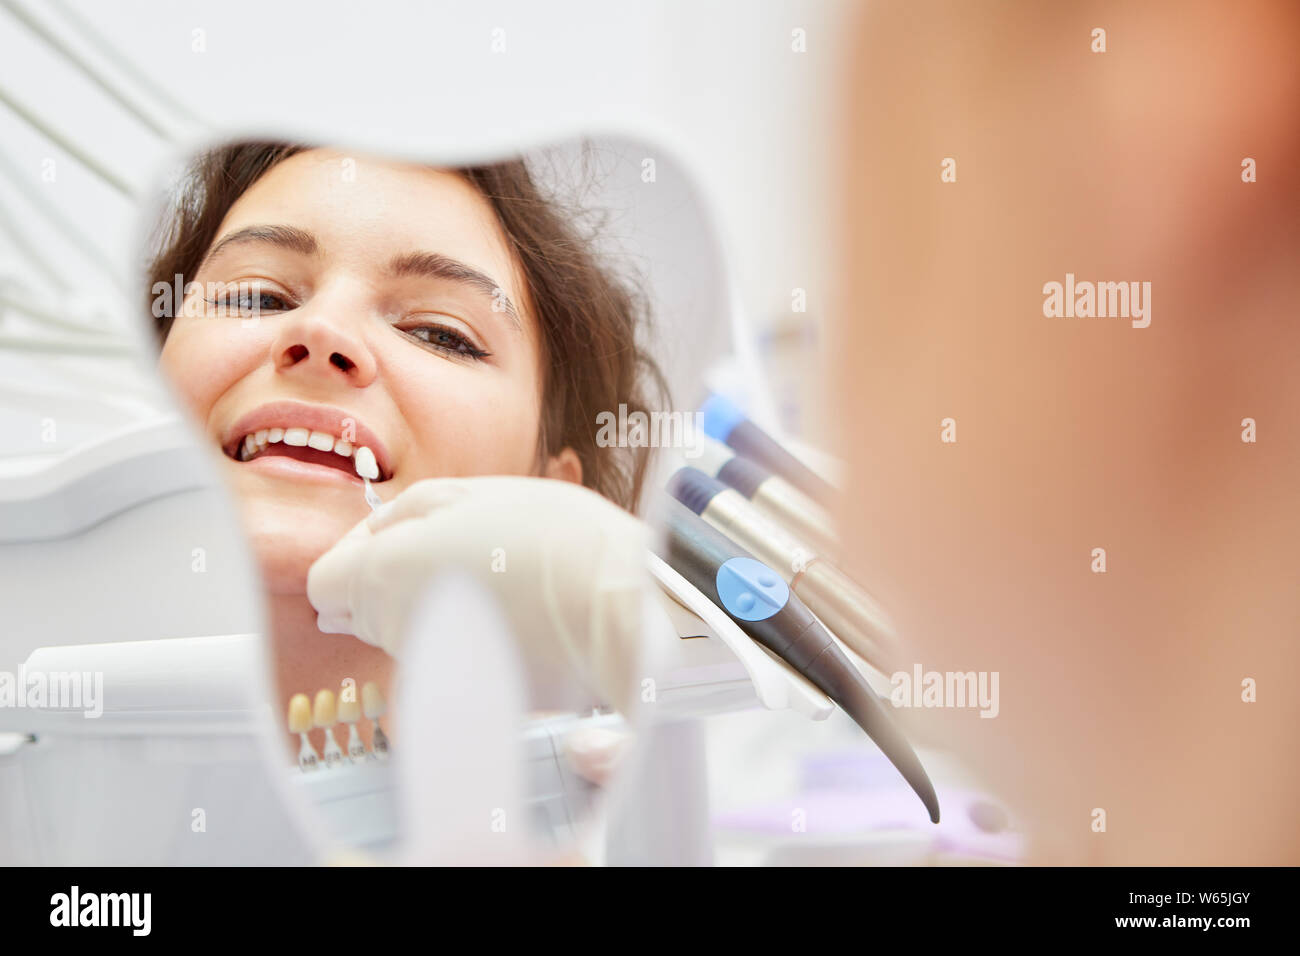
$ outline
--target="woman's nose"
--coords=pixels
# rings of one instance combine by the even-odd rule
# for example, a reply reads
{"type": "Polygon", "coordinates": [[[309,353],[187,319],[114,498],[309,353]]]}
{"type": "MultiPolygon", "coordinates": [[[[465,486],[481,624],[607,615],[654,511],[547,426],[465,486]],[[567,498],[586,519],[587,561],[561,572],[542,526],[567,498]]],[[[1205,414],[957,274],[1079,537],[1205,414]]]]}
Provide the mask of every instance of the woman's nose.
{"type": "Polygon", "coordinates": [[[336,380],[357,387],[364,387],[374,380],[376,369],[375,359],[355,323],[333,318],[320,308],[309,307],[286,319],[276,338],[273,349],[277,372],[321,377],[336,380]]]}

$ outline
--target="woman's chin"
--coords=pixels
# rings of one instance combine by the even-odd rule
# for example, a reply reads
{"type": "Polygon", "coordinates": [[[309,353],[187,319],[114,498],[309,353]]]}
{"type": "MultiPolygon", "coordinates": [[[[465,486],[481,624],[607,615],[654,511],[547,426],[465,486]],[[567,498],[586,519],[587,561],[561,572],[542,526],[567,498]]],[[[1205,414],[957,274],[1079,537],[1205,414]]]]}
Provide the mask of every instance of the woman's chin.
{"type": "Polygon", "coordinates": [[[308,572],[312,564],[344,535],[350,527],[337,526],[332,522],[321,522],[318,515],[297,523],[281,512],[259,518],[248,514],[245,522],[246,530],[258,562],[267,592],[273,594],[305,594],[308,572]]]}

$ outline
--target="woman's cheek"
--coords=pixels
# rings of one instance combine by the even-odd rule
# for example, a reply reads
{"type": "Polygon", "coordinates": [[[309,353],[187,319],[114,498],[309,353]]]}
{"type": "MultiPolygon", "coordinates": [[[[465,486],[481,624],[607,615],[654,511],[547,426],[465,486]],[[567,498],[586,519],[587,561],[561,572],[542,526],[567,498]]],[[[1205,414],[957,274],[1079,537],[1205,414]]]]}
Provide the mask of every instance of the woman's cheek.
{"type": "Polygon", "coordinates": [[[247,327],[216,319],[189,318],[176,321],[163,347],[159,365],[175,391],[187,404],[193,416],[200,422],[205,422],[217,401],[242,382],[268,359],[272,330],[269,323],[262,322],[260,327],[247,327]]]}
{"type": "Polygon", "coordinates": [[[160,368],[177,394],[186,404],[194,417],[200,422],[204,421],[217,392],[216,384],[212,379],[227,363],[217,360],[205,346],[220,344],[204,342],[201,331],[193,328],[190,323],[178,321],[172,328],[164,345],[160,359],[160,368]]]}
{"type": "MultiPolygon", "coordinates": [[[[466,374],[445,376],[435,389],[427,387],[407,397],[403,416],[414,440],[416,469],[410,481],[428,477],[532,473],[535,462],[540,420],[536,383],[493,369],[465,369],[466,374]]],[[[430,373],[413,370],[403,373],[405,382],[431,381],[430,373]]]]}

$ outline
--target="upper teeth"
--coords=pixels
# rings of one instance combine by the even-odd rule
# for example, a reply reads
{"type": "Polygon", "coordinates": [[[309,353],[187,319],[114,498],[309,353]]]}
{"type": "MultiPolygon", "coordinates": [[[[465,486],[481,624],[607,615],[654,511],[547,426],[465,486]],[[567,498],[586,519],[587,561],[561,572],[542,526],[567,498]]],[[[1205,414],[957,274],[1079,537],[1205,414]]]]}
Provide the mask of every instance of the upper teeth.
{"type": "Polygon", "coordinates": [[[302,427],[278,428],[262,429],[246,435],[237,449],[237,456],[241,462],[248,460],[271,444],[282,442],[290,446],[307,447],[326,452],[331,451],[343,457],[356,457],[360,459],[359,464],[365,463],[366,457],[357,454],[361,451],[367,452],[373,461],[373,454],[364,446],[355,446],[350,442],[321,431],[313,431],[302,427]]]}

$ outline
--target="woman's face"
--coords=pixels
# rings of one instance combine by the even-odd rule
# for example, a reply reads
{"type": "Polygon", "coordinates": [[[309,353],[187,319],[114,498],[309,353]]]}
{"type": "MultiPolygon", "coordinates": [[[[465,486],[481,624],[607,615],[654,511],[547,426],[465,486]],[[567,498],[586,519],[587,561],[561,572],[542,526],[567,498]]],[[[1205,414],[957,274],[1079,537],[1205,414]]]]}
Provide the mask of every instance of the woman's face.
{"type": "Polygon", "coordinates": [[[538,330],[512,258],[489,203],[468,182],[453,173],[310,150],[280,162],[232,205],[196,275],[183,277],[187,294],[163,348],[161,365],[213,442],[218,444],[271,592],[302,594],[309,565],[368,512],[350,452],[363,445],[374,450],[381,474],[373,488],[385,501],[424,477],[530,473],[536,470],[542,378],[538,330]],[[251,457],[243,444],[252,433],[251,457]]]}

